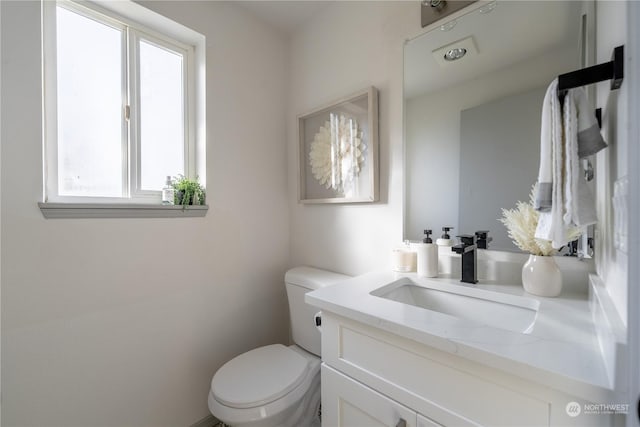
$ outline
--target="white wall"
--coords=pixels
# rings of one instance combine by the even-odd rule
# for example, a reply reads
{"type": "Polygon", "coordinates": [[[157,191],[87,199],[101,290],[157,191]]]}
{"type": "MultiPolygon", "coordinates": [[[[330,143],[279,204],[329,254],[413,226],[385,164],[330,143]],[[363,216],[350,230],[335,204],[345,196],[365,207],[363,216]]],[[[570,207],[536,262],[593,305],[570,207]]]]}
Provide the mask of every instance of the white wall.
{"type": "MultiPolygon", "coordinates": [[[[613,185],[616,180],[627,175],[628,127],[628,81],[624,81],[620,89],[611,91],[609,81],[597,84],[597,104],[603,111],[603,136],[610,146],[597,154],[596,176],[598,215],[599,221],[596,242],[596,265],[598,273],[603,279],[615,304],[623,322],[627,325],[627,272],[628,258],[626,253],[615,249],[613,241],[613,215],[611,199],[613,195],[613,185]]],[[[597,6],[596,53],[597,63],[610,61],[613,48],[625,44],[627,37],[626,19],[628,4],[623,1],[598,1],[597,6]]],[[[625,74],[627,80],[632,72],[626,69],[625,74]]]]}
{"type": "MultiPolygon", "coordinates": [[[[2,157],[1,150],[2,144],[1,145],[2,137],[2,122],[0,119],[0,188],[1,190],[2,163],[1,161],[2,157]]],[[[2,303],[1,296],[2,270],[1,261],[0,264],[0,332],[1,330],[2,323],[1,319],[2,315],[1,310],[2,303]]],[[[0,99],[2,99],[2,66],[0,61],[0,99]]],[[[1,385],[0,388],[0,426],[2,423],[2,400],[1,385]]],[[[2,349],[1,338],[0,341],[0,385],[2,380],[2,376],[1,374],[2,370],[1,365],[2,367],[1,359],[2,349]]],[[[1,61],[2,55],[2,33],[0,30],[0,59],[1,61]]],[[[2,213],[1,205],[2,205],[0,196],[0,225],[1,223],[1,211],[2,213]]],[[[0,101],[0,117],[2,117],[2,104],[0,101]]],[[[0,243],[2,238],[1,225],[0,227],[0,243]]],[[[1,243],[0,246],[0,260],[2,259],[1,253],[2,255],[1,243]]],[[[0,6],[0,22],[2,21],[1,14],[2,9],[0,6]]]]}
{"type": "Polygon", "coordinates": [[[36,204],[42,193],[40,54],[40,6],[38,2],[1,2],[2,13],[2,189],[1,209],[2,223],[2,372],[3,426],[188,426],[208,415],[206,400],[212,374],[229,358],[258,345],[287,341],[288,315],[283,280],[289,257],[285,127],[287,53],[285,39],[232,4],[213,2],[150,2],[145,5],[207,35],[207,186],[210,209],[205,218],[180,219],[44,220],[36,204]]]}
{"type": "Polygon", "coordinates": [[[390,249],[402,240],[403,185],[402,180],[403,155],[402,126],[402,83],[403,42],[411,33],[419,31],[419,2],[337,2],[326,8],[293,36],[290,48],[290,73],[288,123],[289,154],[288,159],[291,224],[291,264],[308,264],[349,274],[357,274],[376,269],[386,269],[390,264],[390,249]],[[375,204],[353,205],[303,205],[297,203],[297,143],[296,116],[370,86],[379,88],[380,182],[380,202],[375,204]]]}

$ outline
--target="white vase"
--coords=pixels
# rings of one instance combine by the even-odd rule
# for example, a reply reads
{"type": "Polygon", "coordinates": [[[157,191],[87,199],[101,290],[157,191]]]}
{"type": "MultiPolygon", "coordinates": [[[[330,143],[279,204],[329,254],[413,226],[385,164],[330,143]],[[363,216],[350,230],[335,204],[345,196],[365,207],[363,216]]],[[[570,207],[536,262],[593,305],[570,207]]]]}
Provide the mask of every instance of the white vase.
{"type": "Polygon", "coordinates": [[[562,289],[562,276],[553,256],[542,256],[530,255],[529,259],[524,265],[522,269],[522,283],[526,292],[536,295],[546,297],[554,297],[559,295],[562,289]]]}

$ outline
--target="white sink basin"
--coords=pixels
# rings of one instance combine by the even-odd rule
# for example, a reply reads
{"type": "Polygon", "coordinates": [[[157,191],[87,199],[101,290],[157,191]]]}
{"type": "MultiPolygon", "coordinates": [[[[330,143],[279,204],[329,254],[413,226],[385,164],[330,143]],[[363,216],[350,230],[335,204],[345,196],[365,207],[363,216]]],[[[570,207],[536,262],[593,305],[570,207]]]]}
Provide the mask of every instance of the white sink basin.
{"type": "Polygon", "coordinates": [[[406,277],[395,281],[390,284],[372,291],[371,295],[424,309],[438,312],[458,318],[497,328],[526,334],[531,332],[535,323],[540,303],[534,299],[495,292],[469,287],[429,281],[419,284],[406,277]]]}

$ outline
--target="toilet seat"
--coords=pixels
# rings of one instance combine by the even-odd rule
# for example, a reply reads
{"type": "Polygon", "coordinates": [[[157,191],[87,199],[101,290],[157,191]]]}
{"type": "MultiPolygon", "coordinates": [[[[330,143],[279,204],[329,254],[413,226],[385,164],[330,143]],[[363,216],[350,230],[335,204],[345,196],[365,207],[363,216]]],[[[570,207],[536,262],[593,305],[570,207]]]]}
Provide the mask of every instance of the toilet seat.
{"type": "Polygon", "coordinates": [[[213,377],[211,391],[215,400],[226,407],[244,409],[260,407],[280,399],[295,402],[305,393],[307,387],[298,387],[308,378],[311,367],[310,360],[291,348],[278,344],[258,348],[240,355],[223,365],[213,377]]]}
{"type": "MultiPolygon", "coordinates": [[[[230,394],[225,394],[226,388],[218,385],[218,377],[214,375],[208,398],[208,405],[211,412],[219,419],[229,425],[240,426],[265,427],[297,427],[307,422],[301,421],[305,415],[317,413],[320,395],[320,358],[295,345],[283,349],[292,352],[302,357],[306,364],[305,372],[297,386],[288,386],[294,388],[287,392],[280,391],[281,397],[268,403],[252,407],[242,408],[234,407],[221,403],[219,399],[230,401],[233,405],[244,404],[257,404],[247,402],[255,398],[236,399],[230,394]],[[244,400],[244,402],[233,402],[233,400],[244,400]]],[[[273,368],[263,360],[249,365],[253,367],[259,366],[266,370],[273,370],[273,368]]],[[[256,395],[263,400],[270,400],[264,395],[260,396],[256,395]]],[[[245,369],[241,362],[236,369],[245,369]]],[[[260,348],[248,352],[264,351],[260,348]]],[[[235,370],[230,370],[231,376],[235,375],[235,370]]],[[[272,393],[270,397],[276,394],[272,393]]]]}

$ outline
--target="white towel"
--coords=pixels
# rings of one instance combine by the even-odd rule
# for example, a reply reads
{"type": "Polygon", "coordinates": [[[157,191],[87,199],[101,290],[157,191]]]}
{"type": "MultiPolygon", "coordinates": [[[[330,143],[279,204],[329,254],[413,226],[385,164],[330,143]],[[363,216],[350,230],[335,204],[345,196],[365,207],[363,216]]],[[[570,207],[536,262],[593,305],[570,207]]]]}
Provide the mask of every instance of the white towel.
{"type": "Polygon", "coordinates": [[[554,248],[558,249],[567,244],[567,230],[569,226],[583,227],[597,222],[595,202],[585,180],[580,158],[590,155],[607,146],[601,135],[591,107],[582,88],[569,90],[564,100],[564,109],[561,111],[557,93],[557,78],[548,87],[543,103],[541,129],[541,156],[537,191],[533,206],[540,214],[535,236],[537,238],[551,241],[554,248]]]}
{"type": "Polygon", "coordinates": [[[540,164],[537,189],[534,206],[540,212],[538,224],[535,235],[536,238],[552,241],[553,247],[558,248],[566,244],[566,231],[563,216],[564,205],[563,170],[563,146],[562,115],[557,93],[557,79],[553,80],[547,90],[543,102],[541,126],[540,155],[540,164]]]}
{"type": "Polygon", "coordinates": [[[564,222],[566,226],[574,226],[581,227],[597,223],[597,216],[594,198],[584,178],[584,172],[579,158],[595,153],[607,145],[602,138],[591,107],[582,88],[569,90],[565,98],[563,114],[564,121],[565,149],[565,180],[564,187],[565,205],[564,222]]]}

